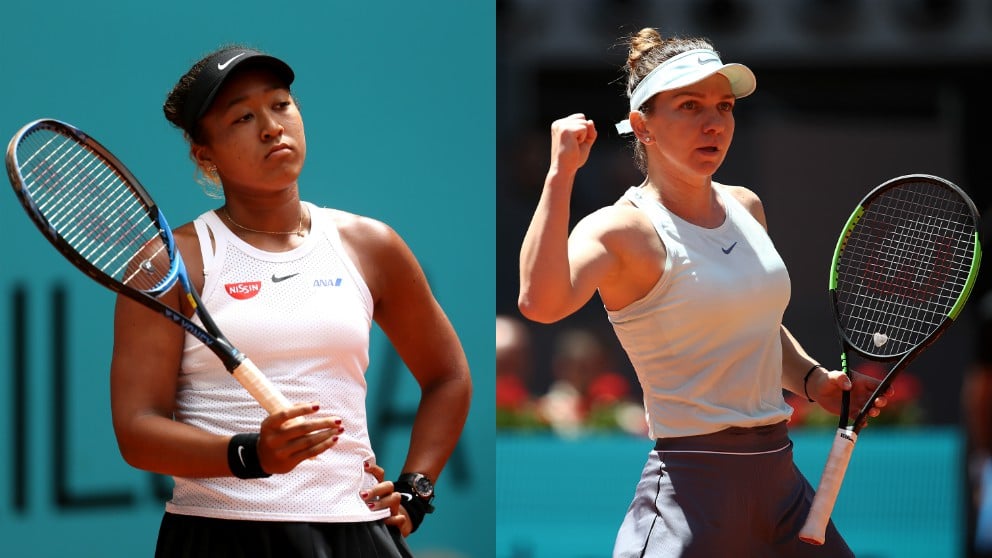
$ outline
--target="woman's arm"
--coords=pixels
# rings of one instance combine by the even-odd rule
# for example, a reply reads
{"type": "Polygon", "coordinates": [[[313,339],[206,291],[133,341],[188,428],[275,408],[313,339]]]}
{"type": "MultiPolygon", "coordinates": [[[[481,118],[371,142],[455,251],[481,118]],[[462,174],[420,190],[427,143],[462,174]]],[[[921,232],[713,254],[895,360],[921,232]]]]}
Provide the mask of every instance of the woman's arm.
{"type": "Polygon", "coordinates": [[[812,359],[787,328],[782,324],[780,332],[782,347],[782,384],[784,389],[805,397],[804,387],[812,397],[814,384],[813,380],[819,380],[819,374],[826,372],[826,368],[817,369],[810,376],[810,381],[808,385],[804,386],[804,379],[809,370],[820,363],[812,359]],[[817,378],[812,377],[817,374],[817,378]]]}
{"type": "MultiPolygon", "coordinates": [[[[229,475],[226,457],[227,439],[171,420],[175,404],[176,384],[184,332],[160,315],[123,296],[119,296],[115,308],[114,347],[111,365],[111,400],[113,421],[120,451],[125,461],[137,468],[163,474],[193,477],[229,475]]],[[[165,295],[163,302],[171,306],[179,302],[178,286],[165,295]]]]}
{"type": "MultiPolygon", "coordinates": [[[[436,482],[456,446],[467,418],[472,394],[472,383],[468,363],[456,332],[431,291],[424,272],[409,248],[394,230],[382,223],[371,219],[342,214],[338,218],[338,227],[350,255],[358,265],[373,298],[374,318],[420,386],[420,400],[412,428],[407,456],[401,472],[421,473],[436,482]]],[[[386,499],[372,504],[372,509],[390,508],[393,515],[385,522],[398,528],[403,536],[408,536],[414,527],[393,490],[392,483],[385,481],[375,486],[371,492],[386,499]]],[[[372,466],[377,479],[384,480],[384,472],[372,466]]]]}
{"type": "MultiPolygon", "coordinates": [[[[783,352],[783,365],[782,376],[783,388],[803,396],[808,396],[829,412],[839,416],[841,409],[841,395],[843,391],[851,391],[849,415],[853,418],[867,402],[880,383],[879,379],[853,371],[850,378],[842,371],[829,369],[820,365],[808,355],[784,325],[781,328],[783,352]]],[[[876,398],[873,408],[869,412],[869,417],[877,417],[893,392],[891,386],[885,393],[876,398]]]]}
{"type": "Polygon", "coordinates": [[[599,284],[600,280],[617,262],[603,242],[604,229],[602,219],[584,219],[569,238],[570,201],[576,173],[585,163],[596,137],[596,131],[593,123],[579,113],[556,121],[552,125],[552,148],[551,163],[539,202],[522,244],[520,259],[520,289],[518,305],[523,315],[535,321],[549,323],[564,318],[577,310],[591,298],[599,284]]]}
{"type": "Polygon", "coordinates": [[[357,261],[372,295],[374,304],[374,319],[381,328],[420,386],[421,398],[412,429],[410,445],[403,471],[423,473],[436,481],[457,443],[467,417],[472,391],[472,383],[466,357],[455,331],[430,289],[425,274],[409,248],[395,231],[383,223],[370,219],[353,216],[341,216],[338,227],[352,255],[357,261]]]}

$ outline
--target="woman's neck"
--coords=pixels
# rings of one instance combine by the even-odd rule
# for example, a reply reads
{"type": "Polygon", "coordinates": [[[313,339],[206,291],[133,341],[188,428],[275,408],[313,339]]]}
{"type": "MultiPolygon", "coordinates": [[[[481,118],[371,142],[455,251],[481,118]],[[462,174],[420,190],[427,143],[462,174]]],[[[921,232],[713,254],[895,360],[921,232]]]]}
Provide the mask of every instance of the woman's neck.
{"type": "Polygon", "coordinates": [[[704,228],[715,228],[721,225],[726,217],[726,211],[716,191],[718,184],[713,182],[710,176],[688,178],[656,174],[647,177],[641,188],[661,203],[665,208],[685,221],[704,228]]]}

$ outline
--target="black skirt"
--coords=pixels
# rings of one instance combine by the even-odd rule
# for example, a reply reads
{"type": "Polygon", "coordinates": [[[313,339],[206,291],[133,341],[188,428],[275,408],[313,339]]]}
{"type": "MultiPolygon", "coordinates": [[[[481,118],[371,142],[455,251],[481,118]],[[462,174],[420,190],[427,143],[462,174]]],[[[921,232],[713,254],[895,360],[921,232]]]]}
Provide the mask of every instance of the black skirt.
{"type": "Polygon", "coordinates": [[[227,520],[165,513],[161,525],[155,553],[155,558],[413,558],[411,551],[397,529],[387,526],[381,521],[353,523],[280,522],[227,520]]]}

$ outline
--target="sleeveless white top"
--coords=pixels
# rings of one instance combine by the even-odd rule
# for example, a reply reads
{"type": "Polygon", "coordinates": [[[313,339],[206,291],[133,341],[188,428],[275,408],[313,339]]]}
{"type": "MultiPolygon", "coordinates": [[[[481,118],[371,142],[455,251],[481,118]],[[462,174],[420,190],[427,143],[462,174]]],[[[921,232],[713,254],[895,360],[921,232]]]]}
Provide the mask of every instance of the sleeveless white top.
{"type": "Polygon", "coordinates": [[[638,187],[630,188],[623,196],[648,215],[667,251],[662,277],[646,296],[624,308],[607,313],[617,335],[631,361],[642,386],[650,437],[659,438],[706,434],[732,427],[762,426],[789,419],[792,409],[784,401],[782,390],[782,355],[780,324],[790,297],[790,280],[784,264],[763,226],[722,186],[714,185],[726,209],[726,219],[718,228],[708,229],[687,223],[653,199],[645,198],[638,187]]]}
{"type": "MultiPolygon", "coordinates": [[[[320,402],[319,415],[337,415],[343,419],[344,432],[335,446],[314,459],[302,462],[291,472],[260,479],[175,477],[174,494],[165,509],[172,513],[218,518],[272,521],[363,522],[388,517],[389,510],[371,512],[358,494],[376,484],[375,478],[364,470],[364,461],[375,459],[368,436],[365,403],[369,340],[373,309],[369,290],[344,249],[333,219],[333,211],[307,204],[312,220],[310,233],[301,246],[287,252],[268,252],[255,248],[234,235],[212,211],[194,221],[204,263],[205,282],[201,298],[220,328],[233,344],[246,354],[291,402],[320,402]],[[216,245],[212,250],[211,232],[216,245]]],[[[257,431],[266,414],[259,404],[241,387],[211,351],[187,333],[177,389],[176,420],[222,436],[257,431]]]]}

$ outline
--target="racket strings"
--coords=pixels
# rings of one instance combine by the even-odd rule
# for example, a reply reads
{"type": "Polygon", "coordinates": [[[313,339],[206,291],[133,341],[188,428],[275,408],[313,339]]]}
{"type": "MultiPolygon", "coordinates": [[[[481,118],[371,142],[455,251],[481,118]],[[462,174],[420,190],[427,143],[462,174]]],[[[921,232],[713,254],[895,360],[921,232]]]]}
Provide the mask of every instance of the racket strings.
{"type": "Polygon", "coordinates": [[[884,192],[870,203],[850,233],[836,266],[837,280],[836,294],[842,326],[854,346],[863,351],[881,356],[902,354],[922,342],[942,324],[967,286],[974,249],[975,226],[968,204],[953,190],[929,183],[909,183],[884,192]]]}
{"type": "Polygon", "coordinates": [[[20,173],[24,187],[37,209],[52,229],[84,259],[105,274],[134,288],[147,291],[154,290],[169,274],[172,259],[158,226],[141,197],[136,194],[111,163],[84,143],[53,130],[40,129],[23,137],[17,147],[20,173]]]}

